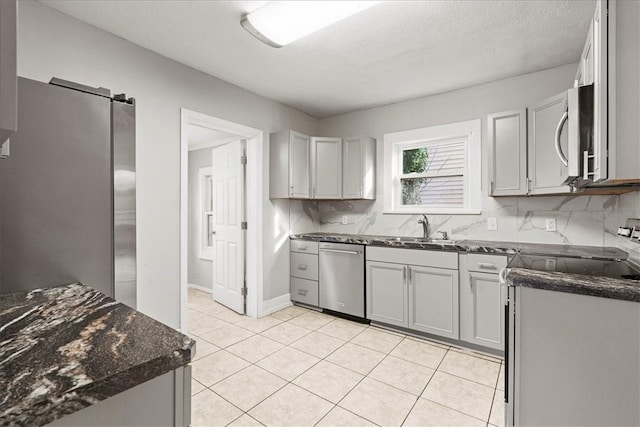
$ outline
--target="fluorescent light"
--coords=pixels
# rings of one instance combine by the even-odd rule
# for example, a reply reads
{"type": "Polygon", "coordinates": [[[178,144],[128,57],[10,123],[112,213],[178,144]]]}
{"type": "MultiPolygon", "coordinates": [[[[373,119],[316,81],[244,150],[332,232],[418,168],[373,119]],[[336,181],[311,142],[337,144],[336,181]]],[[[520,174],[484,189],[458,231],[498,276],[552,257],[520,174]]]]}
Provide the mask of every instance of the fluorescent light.
{"type": "Polygon", "coordinates": [[[273,47],[282,47],[296,40],[375,5],[380,1],[272,1],[260,8],[244,16],[240,24],[256,38],[273,47]]]}

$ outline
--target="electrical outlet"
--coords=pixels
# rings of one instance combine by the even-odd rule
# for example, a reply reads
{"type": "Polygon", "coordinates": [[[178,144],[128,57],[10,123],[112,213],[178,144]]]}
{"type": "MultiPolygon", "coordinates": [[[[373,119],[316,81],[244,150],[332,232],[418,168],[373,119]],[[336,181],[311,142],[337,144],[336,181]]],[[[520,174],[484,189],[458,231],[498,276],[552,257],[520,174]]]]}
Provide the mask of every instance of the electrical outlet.
{"type": "Polygon", "coordinates": [[[343,225],[347,225],[348,223],[348,217],[349,216],[346,215],[342,216],[342,223],[343,225]]]}
{"type": "Polygon", "coordinates": [[[552,258],[547,258],[549,259],[545,259],[545,269],[548,271],[555,271],[556,269],[556,260],[552,258]]]}
{"type": "Polygon", "coordinates": [[[498,225],[497,218],[493,217],[491,218],[487,218],[487,229],[490,231],[494,231],[498,229],[498,225]]]}
{"type": "Polygon", "coordinates": [[[546,231],[555,232],[556,230],[556,219],[554,218],[547,218],[545,221],[545,227],[546,231]]]}

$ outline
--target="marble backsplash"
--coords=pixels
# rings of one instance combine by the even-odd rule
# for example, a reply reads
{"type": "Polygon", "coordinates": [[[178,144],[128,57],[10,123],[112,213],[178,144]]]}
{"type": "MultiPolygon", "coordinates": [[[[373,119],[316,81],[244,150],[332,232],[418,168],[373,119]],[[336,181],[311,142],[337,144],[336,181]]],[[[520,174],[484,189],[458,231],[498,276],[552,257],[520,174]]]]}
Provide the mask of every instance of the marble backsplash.
{"type": "MultiPolygon", "coordinates": [[[[587,245],[596,246],[615,246],[630,252],[630,257],[640,262],[640,245],[616,235],[618,226],[624,225],[626,219],[640,217],[640,199],[638,191],[621,195],[599,196],[568,196],[483,198],[482,215],[428,215],[431,237],[439,236],[438,231],[446,231],[452,239],[496,240],[537,243],[587,245]],[[556,218],[556,232],[545,231],[546,218],[556,218]],[[498,229],[492,232],[487,229],[487,218],[497,218],[498,229]]],[[[422,226],[418,223],[419,215],[383,214],[383,196],[379,194],[376,201],[291,201],[289,207],[290,233],[325,232],[379,235],[422,236],[422,226]],[[342,224],[343,216],[347,216],[347,224],[342,224]]]]}

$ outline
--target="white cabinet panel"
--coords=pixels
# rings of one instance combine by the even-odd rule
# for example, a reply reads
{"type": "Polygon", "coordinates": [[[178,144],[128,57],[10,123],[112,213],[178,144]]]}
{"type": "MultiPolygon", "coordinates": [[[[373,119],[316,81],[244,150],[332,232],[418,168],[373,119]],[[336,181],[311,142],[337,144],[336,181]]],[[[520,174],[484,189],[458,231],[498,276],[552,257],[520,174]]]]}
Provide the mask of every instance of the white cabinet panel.
{"type": "MultiPolygon", "coordinates": [[[[556,152],[555,146],[556,130],[565,110],[567,100],[565,91],[529,107],[528,112],[528,161],[530,185],[530,194],[534,195],[543,194],[561,194],[570,193],[570,187],[562,184],[567,177],[568,169],[561,162],[556,152]]],[[[563,152],[567,154],[567,136],[566,127],[561,136],[561,145],[563,152]]]]}
{"type": "Polygon", "coordinates": [[[312,188],[311,198],[316,199],[338,199],[342,198],[342,139],[336,138],[312,137],[311,142],[312,188]]]}
{"type": "Polygon", "coordinates": [[[269,174],[270,198],[295,198],[306,199],[310,198],[310,137],[300,133],[289,130],[270,134],[270,157],[269,174]]]}
{"type": "Polygon", "coordinates": [[[500,284],[498,274],[471,272],[463,272],[460,282],[460,308],[461,312],[460,321],[460,339],[467,342],[504,351],[504,296],[503,288],[500,284]]]}
{"type": "Polygon", "coordinates": [[[376,165],[376,140],[372,138],[363,136],[347,138],[343,138],[343,152],[342,175],[343,180],[342,199],[375,199],[376,165]]]}
{"type": "Polygon", "coordinates": [[[402,327],[407,327],[408,323],[407,308],[408,300],[406,280],[406,266],[398,264],[370,261],[366,261],[367,318],[371,320],[402,327]]]}
{"type": "Polygon", "coordinates": [[[409,266],[408,272],[409,292],[409,328],[457,340],[459,336],[458,311],[458,271],[452,270],[413,266],[409,266]]]}
{"type": "Polygon", "coordinates": [[[289,150],[290,154],[289,159],[289,169],[290,197],[295,198],[310,198],[310,179],[309,172],[310,150],[310,138],[305,135],[291,131],[290,134],[289,150]]]}
{"type": "Polygon", "coordinates": [[[490,196],[505,196],[526,195],[528,190],[527,185],[527,141],[526,124],[527,116],[526,109],[521,109],[492,114],[487,117],[488,125],[489,151],[489,172],[490,196]]]}

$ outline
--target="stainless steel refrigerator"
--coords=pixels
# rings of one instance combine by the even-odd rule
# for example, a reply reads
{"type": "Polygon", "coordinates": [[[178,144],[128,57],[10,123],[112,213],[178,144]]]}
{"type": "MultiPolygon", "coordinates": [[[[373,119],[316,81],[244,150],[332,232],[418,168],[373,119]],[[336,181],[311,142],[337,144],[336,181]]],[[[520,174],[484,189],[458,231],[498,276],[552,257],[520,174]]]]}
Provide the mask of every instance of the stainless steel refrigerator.
{"type": "Polygon", "coordinates": [[[10,138],[10,156],[0,161],[0,294],[79,281],[131,306],[136,307],[136,266],[135,101],[123,95],[113,96],[110,90],[90,87],[57,79],[47,83],[18,78],[18,131],[10,138]]]}

